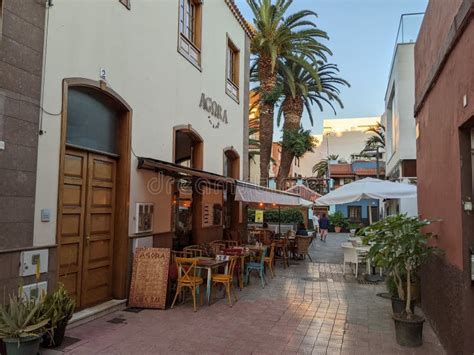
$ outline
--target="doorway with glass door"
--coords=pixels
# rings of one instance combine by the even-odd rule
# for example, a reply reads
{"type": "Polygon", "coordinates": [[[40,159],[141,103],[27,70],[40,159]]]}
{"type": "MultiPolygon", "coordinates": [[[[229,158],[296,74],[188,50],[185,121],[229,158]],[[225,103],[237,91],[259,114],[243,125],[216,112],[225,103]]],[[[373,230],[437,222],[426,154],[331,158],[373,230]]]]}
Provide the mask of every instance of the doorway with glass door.
{"type": "Polygon", "coordinates": [[[126,280],[114,279],[114,268],[122,272],[121,263],[127,268],[127,255],[122,257],[128,233],[128,212],[123,209],[128,203],[129,190],[123,186],[129,186],[130,171],[124,169],[129,162],[120,140],[128,135],[124,128],[126,113],[124,105],[99,88],[93,88],[94,82],[87,81],[85,86],[67,86],[65,90],[66,106],[67,110],[63,122],[63,147],[61,152],[58,210],[58,281],[63,284],[74,299],[78,309],[89,307],[117,297],[125,298],[126,280]]]}

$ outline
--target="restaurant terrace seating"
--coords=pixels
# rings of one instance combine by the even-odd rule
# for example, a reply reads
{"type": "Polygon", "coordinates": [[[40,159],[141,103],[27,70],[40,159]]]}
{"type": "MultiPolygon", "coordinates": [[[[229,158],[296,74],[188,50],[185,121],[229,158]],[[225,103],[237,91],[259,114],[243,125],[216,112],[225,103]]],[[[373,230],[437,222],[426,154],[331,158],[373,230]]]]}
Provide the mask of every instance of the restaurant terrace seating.
{"type": "Polygon", "coordinates": [[[203,249],[201,246],[197,245],[193,245],[183,248],[183,250],[187,252],[188,252],[190,257],[202,257],[203,253],[203,249]]]}
{"type": "Polygon", "coordinates": [[[265,246],[261,248],[260,259],[260,261],[256,262],[250,262],[246,263],[246,274],[245,278],[246,280],[246,284],[250,284],[249,283],[250,272],[255,270],[258,271],[261,282],[262,288],[266,287],[265,286],[264,268],[266,251],[267,251],[267,247],[265,246]]]}
{"type": "Polygon", "coordinates": [[[274,242],[271,243],[271,244],[269,256],[267,257],[266,255],[264,258],[265,265],[267,266],[270,271],[271,276],[273,279],[274,275],[273,269],[274,259],[275,247],[276,243],[274,242]]]}
{"type": "Polygon", "coordinates": [[[216,284],[221,283],[224,285],[230,306],[232,307],[232,303],[231,294],[232,292],[234,295],[235,301],[237,301],[237,297],[234,290],[233,281],[234,272],[236,265],[238,257],[232,255],[229,259],[229,264],[227,268],[227,272],[224,274],[214,274],[212,277],[212,285],[213,289],[216,284]]]}
{"type": "Polygon", "coordinates": [[[296,253],[301,257],[306,258],[306,256],[312,261],[311,257],[309,253],[309,249],[312,239],[312,237],[296,235],[296,253]]]}
{"type": "MultiPolygon", "coordinates": [[[[189,288],[192,294],[193,300],[194,311],[197,312],[196,305],[196,294],[199,289],[203,283],[203,278],[196,276],[196,271],[197,259],[193,258],[184,258],[176,257],[176,261],[178,268],[178,283],[174,299],[171,308],[173,308],[178,297],[185,288],[189,288]]],[[[201,299],[201,306],[202,304],[202,297],[203,293],[199,292],[201,299]]]]}

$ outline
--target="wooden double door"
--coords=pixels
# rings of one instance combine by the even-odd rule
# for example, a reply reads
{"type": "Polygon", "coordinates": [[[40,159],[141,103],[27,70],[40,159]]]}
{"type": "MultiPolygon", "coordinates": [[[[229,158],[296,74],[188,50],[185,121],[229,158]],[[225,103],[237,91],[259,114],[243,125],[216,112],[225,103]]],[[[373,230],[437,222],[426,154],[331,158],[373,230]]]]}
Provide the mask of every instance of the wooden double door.
{"type": "Polygon", "coordinates": [[[59,279],[75,299],[77,308],[83,308],[106,301],[112,298],[112,273],[116,178],[116,160],[107,156],[74,149],[66,149],[60,185],[60,200],[58,217],[59,269],[59,279]]]}

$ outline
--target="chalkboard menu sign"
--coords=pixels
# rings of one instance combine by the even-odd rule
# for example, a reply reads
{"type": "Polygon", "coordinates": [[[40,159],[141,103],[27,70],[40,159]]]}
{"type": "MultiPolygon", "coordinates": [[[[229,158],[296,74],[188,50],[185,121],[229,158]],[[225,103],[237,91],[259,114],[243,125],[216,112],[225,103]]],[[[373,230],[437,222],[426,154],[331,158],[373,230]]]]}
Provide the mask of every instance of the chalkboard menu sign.
{"type": "Polygon", "coordinates": [[[135,252],[129,300],[129,307],[148,308],[154,308],[165,309],[170,258],[170,249],[164,248],[138,248],[135,252]]]}

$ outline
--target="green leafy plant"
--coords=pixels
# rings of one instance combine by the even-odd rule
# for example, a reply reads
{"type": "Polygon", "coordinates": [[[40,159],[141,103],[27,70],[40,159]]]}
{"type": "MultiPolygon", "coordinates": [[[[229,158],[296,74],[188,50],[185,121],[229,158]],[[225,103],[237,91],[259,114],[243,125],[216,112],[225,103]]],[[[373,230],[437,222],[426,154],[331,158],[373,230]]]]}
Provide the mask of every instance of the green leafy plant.
{"type": "Polygon", "coordinates": [[[15,297],[11,296],[8,303],[5,305],[0,305],[0,338],[9,338],[18,339],[18,344],[22,338],[33,337],[38,337],[45,333],[49,319],[42,311],[43,304],[41,300],[26,300],[20,297],[15,297]]]}
{"type": "Polygon", "coordinates": [[[291,152],[293,156],[298,158],[302,157],[305,153],[309,152],[313,152],[313,150],[316,146],[318,141],[311,133],[311,130],[304,130],[302,126],[298,129],[286,130],[283,134],[282,146],[290,152],[291,152]]]}
{"type": "Polygon", "coordinates": [[[339,157],[339,155],[331,154],[326,157],[328,158],[323,159],[314,165],[312,169],[312,173],[317,175],[315,176],[319,177],[323,177],[327,175],[328,168],[329,164],[329,162],[333,161],[337,161],[339,157]]]}
{"type": "Polygon", "coordinates": [[[63,284],[59,284],[58,289],[54,293],[48,294],[45,298],[43,305],[43,311],[44,313],[50,321],[52,328],[56,327],[58,324],[66,322],[70,320],[74,312],[75,306],[75,302],[69,295],[63,284]]]}
{"type": "Polygon", "coordinates": [[[428,245],[428,241],[433,237],[432,233],[424,233],[420,230],[433,222],[426,219],[421,221],[418,217],[410,217],[404,214],[390,216],[367,227],[357,234],[363,236],[364,242],[372,245],[368,255],[376,264],[387,269],[395,284],[399,298],[406,301],[405,315],[408,320],[414,316],[410,309],[412,298],[411,282],[418,268],[433,254],[439,252],[439,249],[428,245]],[[406,275],[406,293],[404,287],[404,279],[403,275],[406,275]]]}
{"type": "Polygon", "coordinates": [[[347,220],[347,219],[341,211],[336,211],[336,212],[330,215],[329,216],[329,220],[332,226],[333,225],[335,227],[346,227],[348,223],[347,220]]]}
{"type": "MultiPolygon", "coordinates": [[[[280,216],[278,210],[268,210],[264,212],[264,221],[271,223],[278,223],[279,219],[281,223],[290,223],[295,224],[304,222],[304,218],[301,210],[297,209],[281,209],[280,216]]],[[[252,223],[255,219],[255,209],[248,209],[248,220],[252,223]]]]}

